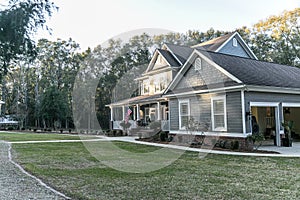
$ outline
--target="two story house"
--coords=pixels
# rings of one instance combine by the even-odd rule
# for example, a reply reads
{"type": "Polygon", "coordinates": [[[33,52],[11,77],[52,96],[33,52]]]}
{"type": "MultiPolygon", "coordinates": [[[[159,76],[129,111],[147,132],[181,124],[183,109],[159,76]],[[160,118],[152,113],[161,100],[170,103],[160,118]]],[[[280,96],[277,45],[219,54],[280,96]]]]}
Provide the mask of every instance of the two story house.
{"type": "Polygon", "coordinates": [[[161,48],[156,50],[146,71],[137,80],[140,85],[140,96],[112,103],[108,105],[111,109],[112,129],[122,129],[118,124],[125,119],[128,107],[133,110],[131,117],[132,129],[137,125],[143,125],[155,121],[160,121],[162,125],[162,130],[168,131],[172,134],[187,134],[186,128],[188,121],[192,118],[200,124],[207,125],[201,131],[207,136],[215,136],[227,138],[238,138],[243,139],[253,132],[253,116],[262,133],[268,136],[273,135],[276,139],[276,145],[280,145],[280,135],[284,133],[282,122],[286,120],[294,121],[295,129],[300,131],[300,69],[295,67],[260,61],[257,58],[238,33],[234,32],[191,47],[169,44],[164,44],[161,48]],[[116,109],[121,109],[122,113],[118,117],[114,114],[116,109]],[[138,124],[134,121],[141,122],[138,124]]]}

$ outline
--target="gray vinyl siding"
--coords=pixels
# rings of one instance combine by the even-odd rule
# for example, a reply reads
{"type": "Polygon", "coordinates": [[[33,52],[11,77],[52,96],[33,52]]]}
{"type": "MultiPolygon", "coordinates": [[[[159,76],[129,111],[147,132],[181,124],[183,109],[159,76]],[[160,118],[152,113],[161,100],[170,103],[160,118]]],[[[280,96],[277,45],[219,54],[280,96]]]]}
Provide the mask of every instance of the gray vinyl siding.
{"type": "Polygon", "coordinates": [[[231,133],[243,133],[242,116],[241,96],[241,92],[233,92],[231,93],[227,93],[226,96],[226,100],[227,118],[227,131],[231,133]]]}
{"type": "Polygon", "coordinates": [[[231,79],[224,74],[213,66],[209,65],[207,62],[202,59],[202,69],[200,70],[195,70],[195,67],[193,62],[188,70],[184,75],[184,76],[178,84],[175,89],[190,88],[190,87],[201,86],[219,83],[224,83],[230,81],[231,79]]]}
{"type": "Polygon", "coordinates": [[[232,55],[248,58],[250,58],[250,57],[244,49],[240,43],[240,42],[237,38],[237,47],[233,46],[233,39],[232,39],[226,43],[220,50],[219,52],[222,53],[232,55]]]}
{"type": "MultiPolygon", "coordinates": [[[[170,130],[173,131],[179,130],[179,108],[178,108],[180,100],[189,100],[190,110],[190,116],[194,118],[194,119],[202,124],[206,124],[209,128],[208,131],[212,131],[211,117],[211,98],[217,94],[200,94],[202,95],[197,95],[184,98],[175,99],[170,99],[169,103],[170,115],[170,130]]],[[[226,93],[226,100],[227,122],[227,132],[232,133],[242,133],[242,116],[241,97],[241,93],[239,92],[226,93]]],[[[222,95],[221,93],[217,95],[222,95]]]]}
{"type": "MultiPolygon", "coordinates": [[[[300,103],[300,95],[295,94],[291,94],[273,93],[255,92],[245,92],[245,111],[248,112],[250,111],[250,102],[264,102],[283,103],[300,103]]],[[[250,132],[250,124],[249,119],[246,119],[246,123],[247,131],[250,132]]],[[[282,119],[281,112],[280,114],[280,120],[282,119]]]]}
{"type": "Polygon", "coordinates": [[[170,130],[179,130],[179,112],[178,103],[178,99],[170,99],[169,102],[169,114],[170,126],[170,130]]]}
{"type": "Polygon", "coordinates": [[[182,100],[187,100],[189,101],[190,111],[190,116],[192,117],[198,122],[207,124],[209,128],[209,131],[211,131],[211,95],[209,94],[204,94],[202,95],[197,95],[184,98],[174,99],[170,99],[169,103],[170,115],[170,130],[179,130],[179,101],[182,100]]]}

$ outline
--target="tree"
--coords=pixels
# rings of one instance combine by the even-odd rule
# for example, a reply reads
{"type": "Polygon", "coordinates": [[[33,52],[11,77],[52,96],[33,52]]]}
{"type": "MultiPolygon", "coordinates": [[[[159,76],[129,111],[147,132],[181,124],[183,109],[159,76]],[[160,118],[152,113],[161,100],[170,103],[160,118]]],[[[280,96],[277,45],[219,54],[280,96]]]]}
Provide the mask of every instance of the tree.
{"type": "Polygon", "coordinates": [[[3,77],[7,74],[8,68],[13,60],[22,60],[26,59],[33,60],[36,55],[35,43],[32,39],[33,33],[37,31],[37,29],[45,27],[46,18],[52,15],[53,10],[57,9],[53,2],[46,0],[10,0],[8,6],[4,9],[0,11],[0,66],[1,64],[0,73],[0,83],[3,77]]]}
{"type": "MultiPolygon", "coordinates": [[[[54,87],[63,97],[64,102],[62,103],[66,106],[64,114],[65,116],[58,120],[66,120],[60,123],[65,125],[64,127],[68,128],[68,126],[73,124],[72,119],[72,109],[71,105],[72,99],[72,92],[76,75],[77,75],[81,62],[85,59],[86,53],[79,53],[79,46],[76,42],[71,39],[67,41],[59,39],[55,41],[51,41],[44,39],[38,41],[38,54],[37,58],[35,62],[35,66],[37,77],[37,89],[36,94],[37,98],[36,111],[40,113],[40,108],[43,106],[38,104],[39,96],[45,96],[41,99],[48,102],[49,101],[44,99],[50,97],[45,94],[48,88],[54,87]]],[[[40,117],[45,115],[39,115],[40,117]]]]}
{"type": "Polygon", "coordinates": [[[276,16],[271,16],[265,20],[261,20],[261,21],[254,25],[251,31],[251,38],[253,49],[259,59],[273,62],[282,64],[293,65],[300,67],[300,62],[296,63],[300,56],[300,8],[297,8],[291,11],[285,11],[281,14],[276,16]]]}
{"type": "Polygon", "coordinates": [[[41,97],[41,104],[40,115],[43,120],[45,125],[47,125],[43,127],[48,127],[61,128],[61,122],[66,119],[68,107],[66,99],[66,96],[54,86],[48,87],[41,97]]]}

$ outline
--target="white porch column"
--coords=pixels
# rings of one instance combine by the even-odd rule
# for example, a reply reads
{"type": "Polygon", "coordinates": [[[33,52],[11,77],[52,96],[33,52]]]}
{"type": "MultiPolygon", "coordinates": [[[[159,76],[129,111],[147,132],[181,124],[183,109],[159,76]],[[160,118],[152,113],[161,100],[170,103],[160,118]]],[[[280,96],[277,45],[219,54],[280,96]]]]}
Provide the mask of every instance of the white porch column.
{"type": "Polygon", "coordinates": [[[110,117],[110,121],[115,121],[113,119],[114,115],[113,111],[113,107],[111,105],[110,110],[111,108],[111,112],[110,115],[111,113],[110,117]]]}
{"type": "Polygon", "coordinates": [[[157,120],[161,120],[161,109],[160,102],[157,102],[157,120]]]}
{"type": "Polygon", "coordinates": [[[135,122],[136,118],[136,107],[134,107],[133,110],[133,119],[135,122]]]}
{"type": "Polygon", "coordinates": [[[275,116],[276,132],[276,144],[277,146],[281,146],[281,138],[280,133],[281,123],[279,115],[280,111],[279,108],[279,104],[276,108],[275,106],[275,116]]]}
{"type": "Polygon", "coordinates": [[[140,108],[139,104],[136,104],[136,117],[137,115],[136,120],[140,120],[140,108]]]}
{"type": "Polygon", "coordinates": [[[123,115],[122,120],[125,121],[125,106],[122,106],[122,117],[123,115]]]}

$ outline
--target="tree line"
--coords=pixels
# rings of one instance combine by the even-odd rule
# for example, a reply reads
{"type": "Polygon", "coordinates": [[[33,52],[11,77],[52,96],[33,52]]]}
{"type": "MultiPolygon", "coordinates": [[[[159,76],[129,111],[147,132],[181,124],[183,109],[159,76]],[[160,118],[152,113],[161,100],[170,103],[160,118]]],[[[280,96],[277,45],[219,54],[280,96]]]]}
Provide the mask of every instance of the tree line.
{"type": "MultiPolygon", "coordinates": [[[[96,90],[90,92],[95,94],[87,97],[86,105],[90,100],[95,103],[93,111],[103,129],[107,129],[109,125],[110,109],[104,106],[118,99],[118,93],[127,89],[120,87],[119,91],[114,90],[118,81],[133,73],[150,62],[154,47],[159,47],[164,43],[168,43],[191,46],[214,38],[223,35],[228,32],[210,29],[205,32],[197,30],[190,30],[185,33],[171,33],[153,36],[143,34],[132,37],[126,42],[119,40],[109,40],[108,45],[104,46],[99,45],[95,48],[82,51],[79,44],[72,39],[51,41],[43,38],[36,43],[31,39],[33,34],[39,27],[45,27],[46,19],[58,8],[51,2],[46,0],[24,1],[12,0],[9,5],[0,10],[0,62],[1,66],[0,75],[2,100],[6,102],[2,107],[2,115],[8,114],[16,117],[21,123],[21,127],[64,128],[74,128],[74,122],[72,116],[72,94],[75,80],[83,72],[98,77],[96,90]]],[[[299,27],[300,15],[300,8],[290,11],[285,11],[279,15],[270,17],[260,21],[251,27],[241,27],[238,31],[259,59],[261,60],[300,67],[299,51],[300,47],[300,31],[299,27]]],[[[134,96],[138,95],[138,90],[131,90],[130,95],[134,96]]],[[[130,89],[139,87],[130,80],[134,86],[130,89]]]]}

